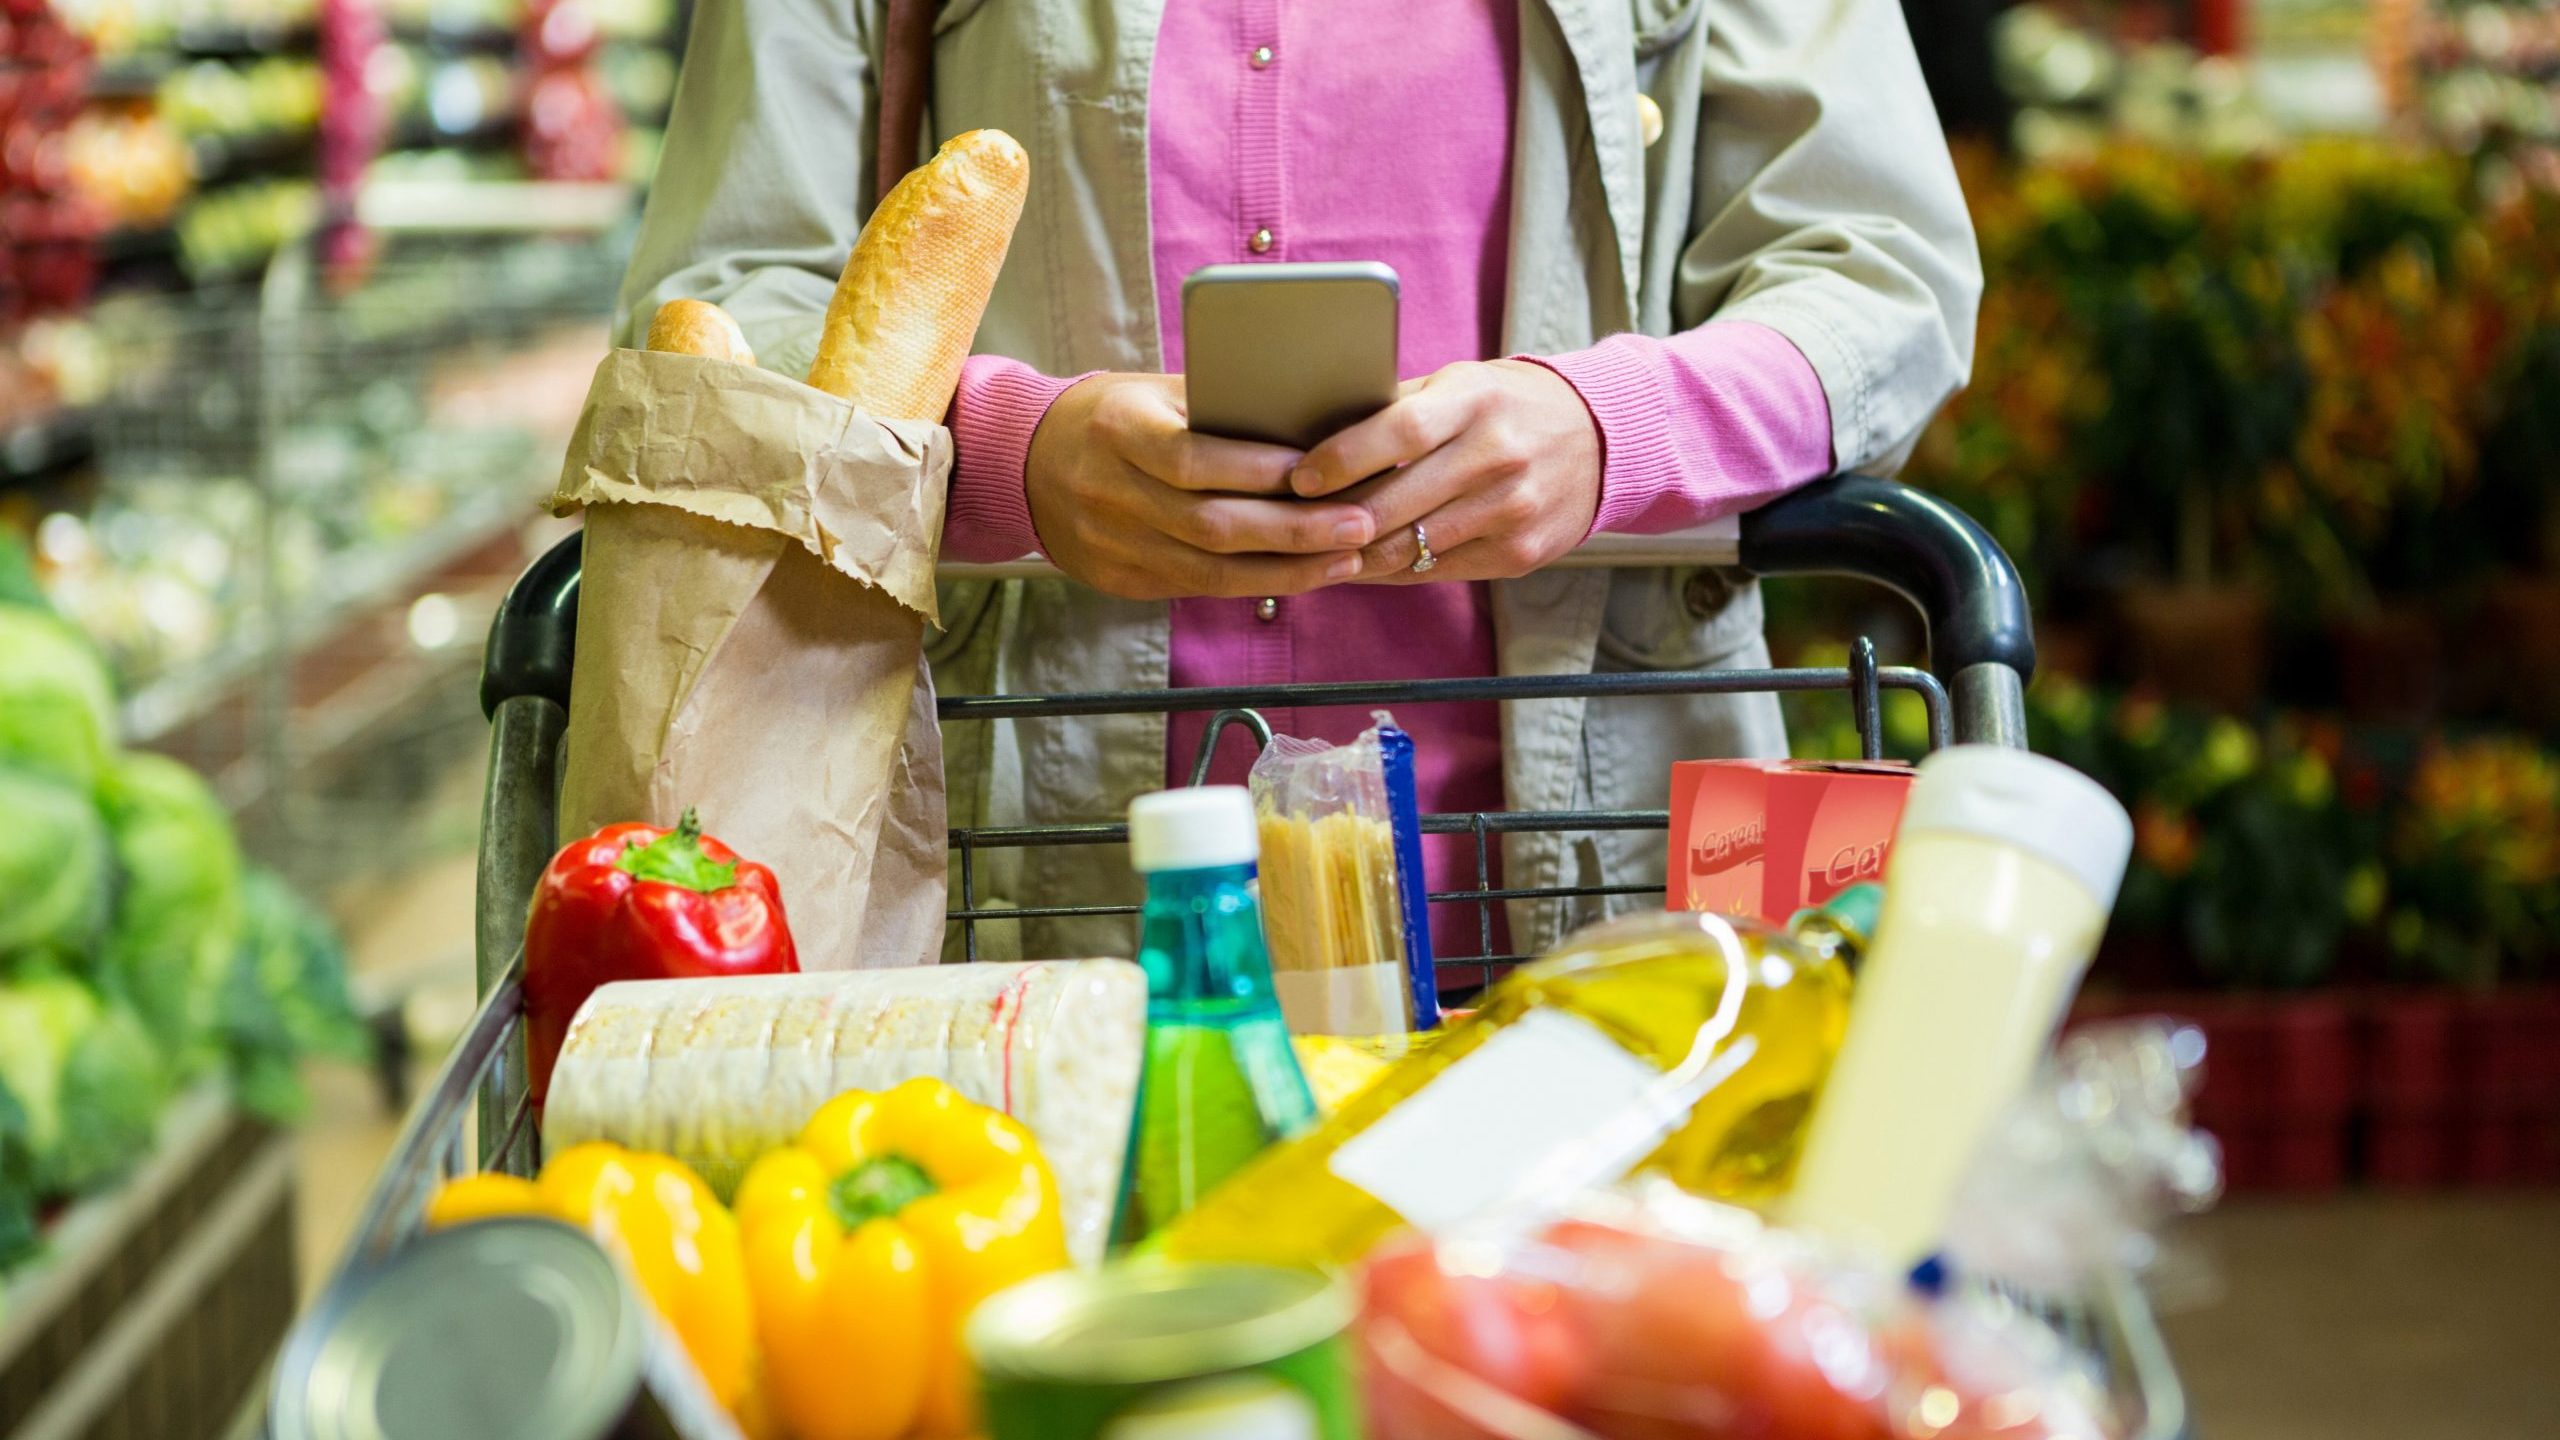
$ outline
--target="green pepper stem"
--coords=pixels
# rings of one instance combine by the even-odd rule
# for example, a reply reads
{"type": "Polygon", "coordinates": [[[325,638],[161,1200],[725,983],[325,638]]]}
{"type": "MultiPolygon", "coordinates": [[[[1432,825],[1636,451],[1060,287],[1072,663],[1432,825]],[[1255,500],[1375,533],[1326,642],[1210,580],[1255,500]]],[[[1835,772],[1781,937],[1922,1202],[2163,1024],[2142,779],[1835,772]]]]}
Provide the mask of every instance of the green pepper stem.
{"type": "Polygon", "coordinates": [[[887,1155],[864,1160],[837,1177],[828,1188],[827,1203],[832,1214],[848,1233],[873,1220],[893,1218],[911,1205],[937,1192],[938,1187],[921,1166],[901,1155],[887,1155]]]}
{"type": "Polygon", "coordinates": [[[628,847],[616,863],[618,868],[640,880],[669,884],[700,893],[712,893],[734,884],[737,866],[734,862],[714,862],[702,848],[702,830],[695,810],[689,807],[681,815],[677,826],[649,844],[628,847]]]}

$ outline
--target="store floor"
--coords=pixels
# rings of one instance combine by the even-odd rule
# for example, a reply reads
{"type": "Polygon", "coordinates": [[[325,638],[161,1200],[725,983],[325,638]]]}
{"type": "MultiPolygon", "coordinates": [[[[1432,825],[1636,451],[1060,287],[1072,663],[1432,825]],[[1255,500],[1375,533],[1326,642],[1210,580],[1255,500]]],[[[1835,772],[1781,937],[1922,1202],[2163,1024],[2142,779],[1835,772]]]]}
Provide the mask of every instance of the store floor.
{"type": "MultiPolygon", "coordinates": [[[[2214,1274],[2214,1291],[2165,1319],[2202,1440],[2549,1440],[2560,1426],[2560,1193],[2421,1196],[2357,1195],[2315,1202],[2234,1201],[2183,1231],[2214,1274]]],[[[457,1030],[470,1009],[471,858],[456,852],[410,870],[399,883],[341,898],[359,984],[411,990],[419,1030],[429,1035],[457,1030]]],[[[368,1072],[331,1069],[316,1086],[315,1118],[302,1139],[301,1227],[305,1290],[325,1276],[396,1128],[368,1072]]],[[[473,780],[459,777],[449,804],[467,805],[473,780]]]]}
{"type": "Polygon", "coordinates": [[[2358,1195],[2318,1202],[2234,1202],[2189,1226],[2221,1277],[2218,1301],[2165,1320],[2203,1440],[2547,1440],[2560,1434],[2560,1194],[2358,1195]]]}

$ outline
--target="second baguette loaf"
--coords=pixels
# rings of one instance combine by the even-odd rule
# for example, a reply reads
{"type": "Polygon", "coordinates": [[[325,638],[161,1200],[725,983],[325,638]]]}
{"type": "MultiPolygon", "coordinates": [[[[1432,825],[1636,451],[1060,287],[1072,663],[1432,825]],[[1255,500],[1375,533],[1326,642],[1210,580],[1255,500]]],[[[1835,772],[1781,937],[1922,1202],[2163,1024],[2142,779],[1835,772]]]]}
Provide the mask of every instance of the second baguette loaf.
{"type": "Polygon", "coordinates": [[[1012,137],[992,129],[966,132],[947,141],[931,161],[907,175],[878,205],[858,238],[831,302],[809,384],[884,418],[942,419],[1021,213],[1028,185],[1029,157],[1012,137]]]}

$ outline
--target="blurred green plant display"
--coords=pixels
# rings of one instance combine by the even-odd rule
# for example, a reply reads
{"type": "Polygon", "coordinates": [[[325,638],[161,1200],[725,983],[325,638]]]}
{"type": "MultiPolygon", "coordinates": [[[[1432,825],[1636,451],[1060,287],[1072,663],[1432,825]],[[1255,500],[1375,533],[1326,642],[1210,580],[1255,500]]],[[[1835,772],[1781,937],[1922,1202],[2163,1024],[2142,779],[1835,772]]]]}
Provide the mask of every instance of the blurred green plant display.
{"type": "MultiPolygon", "coordinates": [[[[2393,729],[2354,730],[2333,717],[2284,714],[2258,723],[2046,674],[2029,691],[2030,734],[2036,748],[2101,780],[2135,817],[2135,853],[2110,926],[2117,937],[2162,942],[2189,961],[2195,981],[2229,988],[2292,989],[2329,980],[2342,954],[2365,942],[2401,977],[2474,985],[2547,976],[2560,939],[2560,754],[2512,732],[2417,740],[2393,729]]],[[[1801,758],[1849,758],[1860,752],[1850,708],[1833,694],[1786,698],[1794,751],[1801,758]]],[[[1926,752],[1926,709],[1915,694],[1883,695],[1884,753],[1914,759],[1926,752]]],[[[1846,653],[1814,649],[1805,664],[1838,664],[1846,653]]]]}
{"type": "MultiPolygon", "coordinates": [[[[2550,575],[2560,562],[2560,191],[2524,182],[2512,166],[2384,139],[2325,139],[2217,152],[2124,140],[2022,165],[1973,153],[1959,158],[1988,273],[1973,385],[1945,410],[1917,447],[1905,478],[1946,495],[1989,525],[2042,599],[2062,578],[2253,584],[2297,617],[2351,617],[2397,599],[2448,597],[2512,571],[2550,575]]],[[[2034,743],[2106,783],[2136,816],[2136,853],[2115,914],[2115,933],[2165,947],[2202,983],[2277,988],[2319,983],[2348,955],[2401,976],[2469,984],[2547,975],[2560,938],[2560,762],[2545,739],[2518,733],[2429,732],[2288,714],[2245,719],[2044,675],[2029,693],[2034,743]]],[[[1846,705],[1803,696],[1789,707],[1801,755],[1856,754],[1846,705]]],[[[1886,753],[1917,755],[1925,727],[1915,697],[1885,697],[1886,753]]]]}
{"type": "Polygon", "coordinates": [[[2418,759],[2389,838],[2394,883],[2387,932],[2394,956],[2419,971],[2477,984],[2514,974],[2546,974],[2553,937],[2560,934],[2560,763],[2549,750],[2511,734],[2429,743],[2418,759]]]}
{"type": "Polygon", "coordinates": [[[2211,155],[2129,143],[2023,167],[1969,155],[1962,166],[1989,276],[1972,387],[1947,408],[1916,450],[1906,475],[1982,517],[2037,583],[2111,549],[2138,573],[2188,583],[2250,578],[2303,609],[2337,612],[2474,574],[2495,561],[2550,560],[2552,516],[2545,479],[2560,462],[2560,198],[2503,185],[2457,155],[2376,140],[2312,140],[2263,154],[2211,155]]]}

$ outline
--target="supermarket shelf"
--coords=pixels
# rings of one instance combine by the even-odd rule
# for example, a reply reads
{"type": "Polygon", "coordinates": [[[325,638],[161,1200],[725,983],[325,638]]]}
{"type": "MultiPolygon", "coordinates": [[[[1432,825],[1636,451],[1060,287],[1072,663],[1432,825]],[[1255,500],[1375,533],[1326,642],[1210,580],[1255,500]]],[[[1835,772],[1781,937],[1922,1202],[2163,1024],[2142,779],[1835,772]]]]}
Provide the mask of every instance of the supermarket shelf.
{"type": "Polygon", "coordinates": [[[201,1406],[227,1407],[258,1391],[265,1363],[290,1320],[295,1298],[291,1225],[294,1196],[294,1145],[289,1137],[271,1134],[185,1239],[163,1259],[16,1432],[20,1440],[77,1440],[94,1435],[135,1433],[154,1414],[201,1406]]]}
{"type": "Polygon", "coordinates": [[[219,1087],[200,1086],[175,1100],[160,1120],[158,1147],[140,1169],[116,1187],[72,1203],[43,1233],[44,1256],[8,1279],[6,1312],[0,1312],[0,1360],[15,1359],[61,1318],[64,1306],[117,1258],[117,1246],[106,1242],[137,1229],[145,1218],[160,1208],[229,1135],[233,1111],[219,1087]]]}
{"type": "Polygon", "coordinates": [[[515,143],[519,126],[517,117],[509,115],[466,131],[450,132],[440,130],[430,121],[421,117],[412,117],[394,126],[383,147],[384,154],[402,151],[445,149],[485,150],[511,148],[515,143]]]}
{"type": "Polygon", "coordinates": [[[550,230],[572,231],[605,229],[635,213],[639,192],[625,183],[386,181],[367,184],[357,197],[358,220],[370,228],[387,231],[487,232],[500,234],[550,230]]]}
{"type": "Polygon", "coordinates": [[[254,678],[271,659],[296,655],[366,609],[394,599],[539,511],[539,496],[498,489],[473,498],[443,520],[409,540],[371,553],[359,551],[335,558],[330,572],[347,578],[306,598],[283,624],[273,646],[257,638],[226,648],[137,687],[123,704],[120,719],[129,745],[146,746],[195,720],[254,678]]]}
{"type": "Polygon", "coordinates": [[[179,30],[168,49],[183,59],[259,59],[283,53],[310,53],[316,49],[317,31],[312,25],[286,27],[197,26],[179,30]]]}
{"type": "Polygon", "coordinates": [[[483,25],[448,27],[430,24],[422,26],[397,26],[389,36],[394,43],[430,48],[439,52],[502,55],[513,55],[521,44],[521,37],[511,28],[483,25]]]}
{"type": "Polygon", "coordinates": [[[184,63],[184,58],[171,52],[142,52],[102,61],[93,68],[87,88],[90,97],[103,100],[153,98],[163,81],[184,63]]]}
{"type": "Polygon", "coordinates": [[[89,460],[96,452],[95,417],[83,410],[64,410],[0,431],[0,486],[41,478],[89,460]]]}
{"type": "Polygon", "coordinates": [[[111,269],[146,263],[174,261],[178,248],[177,233],[173,223],[138,229],[118,229],[107,232],[98,242],[98,257],[101,264],[111,269]]]}
{"type": "Polygon", "coordinates": [[[192,143],[198,194],[218,186],[246,179],[280,176],[311,176],[317,172],[317,132],[304,131],[244,136],[230,139],[207,138],[192,143]]]}

